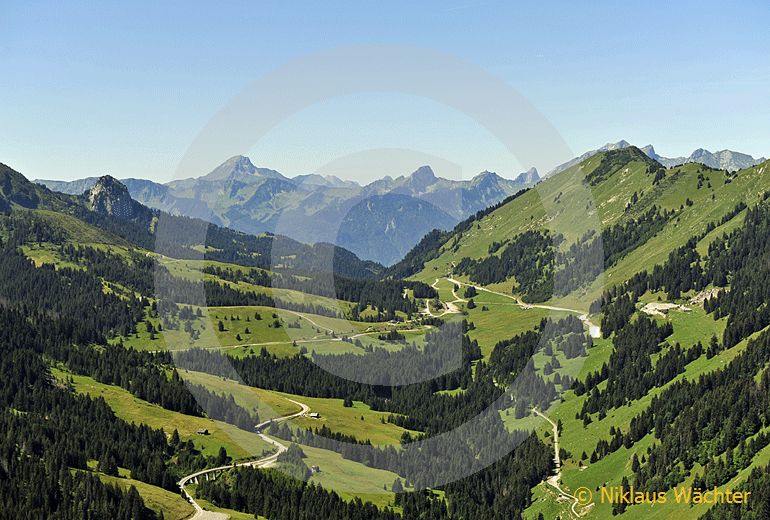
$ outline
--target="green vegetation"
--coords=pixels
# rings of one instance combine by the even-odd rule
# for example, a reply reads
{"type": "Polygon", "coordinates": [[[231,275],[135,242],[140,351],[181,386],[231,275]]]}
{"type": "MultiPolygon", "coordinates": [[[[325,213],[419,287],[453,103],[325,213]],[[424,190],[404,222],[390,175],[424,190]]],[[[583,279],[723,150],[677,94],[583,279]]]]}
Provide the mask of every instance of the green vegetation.
{"type": "MultiPolygon", "coordinates": [[[[597,155],[447,232],[432,233],[406,261],[387,272],[409,274],[421,283],[374,279],[379,267],[353,261],[344,288],[350,301],[337,302],[315,284],[312,247],[295,244],[290,269],[265,272],[271,236],[252,237],[213,227],[209,244],[173,243],[169,257],[150,252],[159,213],[136,205],[127,220],[97,211],[77,196],[58,196],[3,168],[0,225],[3,281],[0,285],[0,400],[8,411],[0,419],[9,436],[0,442],[0,485],[6,497],[43,484],[50,497],[73,485],[76,497],[95,496],[100,510],[133,511],[134,518],[183,518],[190,506],[174,492],[175,482],[187,473],[269,453],[275,448],[252,429],[255,423],[296,413],[300,401],[317,414],[271,425],[265,434],[296,443],[275,464],[320,486],[307,486],[275,470],[227,469],[218,480],[197,485],[206,507],[240,517],[257,512],[279,519],[317,514],[364,519],[429,518],[568,518],[571,507],[544,480],[554,473],[552,425],[530,411],[536,407],[559,424],[563,488],[635,485],[647,490],[694,484],[724,487],[766,481],[759,469],[770,463],[768,415],[770,306],[767,235],[770,227],[767,164],[731,174],[692,163],[665,170],[634,148],[597,155]],[[467,423],[495,401],[499,408],[454,453],[447,466],[468,467],[491,437],[495,442],[522,441],[521,447],[489,467],[433,493],[414,493],[412,486],[432,482],[414,441],[434,437],[467,423]],[[397,366],[396,376],[417,376],[446,363],[452,342],[460,338],[460,363],[431,381],[391,386],[361,382],[397,366]],[[176,285],[177,304],[153,290],[155,274],[176,285]],[[334,354],[356,377],[343,377],[322,368],[334,354]],[[191,293],[204,288],[217,306],[201,308],[191,293]],[[560,275],[571,278],[556,298],[545,293],[560,275]],[[266,280],[285,276],[292,288],[270,289],[266,280]],[[585,335],[586,321],[602,325],[601,339],[585,335]],[[59,472],[60,482],[40,478],[40,467],[59,472]],[[601,277],[587,263],[594,257],[607,269],[601,277]],[[16,468],[17,480],[2,479],[6,467],[16,468]],[[341,454],[329,450],[335,440],[347,443],[341,454]],[[19,471],[18,461],[28,459],[30,471],[19,471]],[[205,250],[207,260],[190,259],[205,250]],[[531,307],[519,300],[545,302],[531,307]],[[205,413],[201,401],[215,404],[205,413]],[[594,219],[598,233],[587,233],[594,219]]],[[[698,518],[706,506],[615,507],[598,503],[586,518],[698,518]]],[[[39,517],[72,510],[73,504],[40,505],[39,517]]]]}
{"type": "Polygon", "coordinates": [[[256,410],[262,420],[290,414],[300,409],[288,399],[304,403],[309,406],[311,411],[321,414],[319,418],[301,417],[292,420],[292,424],[302,428],[314,430],[326,426],[332,431],[352,436],[360,440],[370,440],[374,445],[399,444],[405,429],[387,421],[388,413],[374,411],[365,403],[354,401],[350,407],[344,406],[343,399],[317,398],[260,389],[220,377],[200,372],[182,371],[182,377],[186,380],[202,385],[218,393],[225,393],[234,397],[236,402],[248,410],[256,410]]]}
{"type": "Polygon", "coordinates": [[[163,513],[165,519],[174,520],[181,520],[189,517],[194,513],[194,509],[191,504],[177,493],[160,488],[134,479],[122,477],[115,477],[98,473],[99,478],[104,482],[109,484],[113,484],[123,489],[127,489],[133,486],[135,487],[144,501],[147,507],[158,513],[163,513]]]}
{"type": "Polygon", "coordinates": [[[388,413],[374,411],[366,404],[355,400],[350,407],[344,406],[344,399],[330,399],[296,396],[281,394],[299,400],[310,406],[311,411],[319,413],[321,417],[317,419],[301,417],[292,422],[300,427],[313,430],[326,426],[332,431],[352,436],[360,440],[369,440],[375,445],[399,444],[404,433],[409,431],[388,421],[388,413]]]}
{"type": "Polygon", "coordinates": [[[381,470],[368,467],[362,464],[345,459],[339,454],[326,450],[305,446],[301,446],[307,457],[305,461],[308,466],[318,466],[320,472],[313,474],[310,481],[320,484],[326,489],[335,490],[344,500],[351,500],[358,497],[379,507],[394,506],[394,495],[390,488],[398,475],[389,471],[381,470]]]}
{"type": "Polygon", "coordinates": [[[216,455],[220,447],[224,447],[231,456],[238,458],[253,456],[272,451],[272,446],[266,443],[254,433],[247,432],[229,424],[202,417],[196,417],[170,411],[137,398],[127,391],[115,386],[100,383],[89,377],[70,374],[53,368],[52,373],[61,381],[72,380],[76,391],[81,394],[87,394],[94,398],[102,397],[119,417],[130,423],[145,424],[153,428],[163,428],[169,436],[175,428],[183,440],[190,440],[206,455],[216,455]],[[208,435],[197,435],[199,430],[208,430],[208,435]]]}

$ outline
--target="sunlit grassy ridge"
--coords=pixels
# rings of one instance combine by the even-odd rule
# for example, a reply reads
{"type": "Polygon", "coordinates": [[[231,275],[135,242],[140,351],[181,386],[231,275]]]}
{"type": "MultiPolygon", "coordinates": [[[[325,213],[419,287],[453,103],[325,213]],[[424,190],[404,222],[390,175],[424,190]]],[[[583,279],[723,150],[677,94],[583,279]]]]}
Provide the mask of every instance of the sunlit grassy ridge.
{"type": "Polygon", "coordinates": [[[203,373],[183,370],[181,374],[184,379],[204,386],[217,393],[225,393],[233,396],[236,402],[248,410],[256,410],[262,420],[289,414],[300,410],[289,399],[299,401],[308,405],[312,412],[320,413],[320,418],[300,417],[292,420],[290,424],[307,429],[316,429],[325,426],[335,432],[351,435],[360,440],[370,440],[374,445],[392,444],[396,445],[400,442],[401,436],[406,430],[387,421],[388,413],[373,411],[368,405],[355,401],[352,407],[345,407],[342,399],[320,398],[302,396],[280,392],[270,391],[244,385],[235,381],[203,373]]]}
{"type": "MultiPolygon", "coordinates": [[[[766,163],[726,176],[724,171],[711,169],[694,162],[667,170],[664,178],[654,186],[646,161],[639,157],[615,168],[606,179],[594,186],[582,181],[597,168],[607,153],[602,153],[541,182],[536,187],[473,223],[467,230],[452,237],[442,246],[440,255],[427,263],[413,278],[430,283],[449,272],[464,257],[479,259],[489,255],[490,246],[495,242],[502,242],[528,230],[545,229],[564,235],[566,245],[574,243],[586,229],[595,226],[599,231],[606,227],[638,216],[654,206],[678,212],[659,233],[629,253],[616,264],[608,268],[604,275],[589,285],[554,301],[558,304],[585,309],[605,288],[664,261],[672,250],[684,244],[689,238],[705,231],[709,223],[718,221],[741,202],[751,205],[757,202],[764,191],[770,190],[770,163],[766,163]],[[632,203],[635,193],[637,202],[632,203]]],[[[743,217],[739,214],[708,237],[703,244],[704,249],[710,240],[740,223],[743,217]]],[[[511,281],[495,286],[499,290],[510,291],[511,281]]]]}
{"type": "Polygon", "coordinates": [[[62,380],[73,378],[75,392],[89,395],[94,398],[102,397],[118,417],[130,423],[145,424],[153,428],[162,428],[169,435],[176,429],[183,440],[192,440],[197,448],[207,455],[217,456],[220,446],[224,446],[231,457],[240,458],[257,455],[272,451],[273,447],[264,441],[255,433],[242,430],[232,425],[204,417],[196,417],[168,410],[137,398],[128,391],[116,386],[104,384],[86,376],[75,375],[52,368],[53,375],[62,380]],[[210,435],[197,435],[197,430],[207,429],[210,435]]]}

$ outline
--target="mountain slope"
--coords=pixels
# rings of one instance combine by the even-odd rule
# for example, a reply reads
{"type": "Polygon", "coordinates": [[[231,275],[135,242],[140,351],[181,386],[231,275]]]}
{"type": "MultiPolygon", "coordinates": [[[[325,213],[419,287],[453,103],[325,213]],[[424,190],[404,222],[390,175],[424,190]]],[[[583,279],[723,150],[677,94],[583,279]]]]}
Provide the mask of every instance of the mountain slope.
{"type": "Polygon", "coordinates": [[[390,194],[371,196],[353,206],[346,214],[335,242],[352,251],[358,251],[366,258],[378,257],[387,265],[394,263],[401,259],[412,248],[405,245],[412,242],[416,236],[421,236],[433,229],[447,229],[453,225],[455,219],[429,202],[404,195],[390,194]],[[369,231],[374,226],[381,231],[374,236],[369,231]]]}
{"type": "MultiPolygon", "coordinates": [[[[770,458],[770,431],[766,422],[770,328],[770,271],[767,266],[767,236],[770,225],[770,162],[731,173],[693,162],[667,169],[636,147],[625,147],[593,155],[499,206],[463,222],[451,232],[429,234],[407,258],[388,271],[404,270],[438,289],[446,313],[456,312],[475,326],[469,334],[489,356],[491,364],[520,352],[501,340],[530,315],[535,320],[569,311],[601,326],[601,337],[584,342],[585,352],[570,352],[567,346],[545,344],[526,361],[541,379],[562,387],[563,394],[541,412],[554,422],[538,428],[539,437],[556,451],[561,464],[533,490],[533,499],[522,517],[610,519],[675,518],[696,519],[707,513],[712,505],[676,503],[673,489],[733,490],[764,473],[770,458]],[[602,488],[668,491],[667,504],[636,505],[599,502],[596,492],[602,488]],[[533,295],[528,290],[544,286],[550,271],[555,293],[559,273],[578,281],[567,291],[542,298],[546,305],[520,303],[533,295]],[[595,217],[600,226],[596,235],[583,236],[577,222],[595,217]],[[594,503],[586,507],[573,497],[582,486],[594,492],[594,503]],[[598,259],[605,273],[590,271],[587,260],[598,259]],[[594,248],[600,235],[603,248],[594,248]]],[[[532,424],[525,398],[518,409],[502,415],[511,430],[532,424]]],[[[766,504],[755,504],[744,517],[733,507],[721,507],[721,518],[749,518],[766,504]]]]}
{"type": "MultiPolygon", "coordinates": [[[[432,281],[436,276],[449,272],[465,258],[484,259],[496,248],[522,233],[549,229],[565,236],[563,248],[575,244],[581,236],[581,222],[594,217],[601,226],[600,231],[635,222],[652,210],[671,213],[664,225],[636,245],[606,269],[605,278],[611,282],[617,279],[625,279],[640,271],[664,260],[671,251],[730,213],[739,203],[756,201],[761,193],[770,188],[767,163],[730,175],[693,162],[666,170],[640,150],[632,147],[597,154],[546,180],[496,210],[460,225],[425,257],[433,256],[414,277],[426,281],[432,281]],[[589,192],[592,200],[585,199],[589,192]]],[[[603,291],[603,281],[595,280],[557,299],[585,308],[603,291]]],[[[509,291],[513,282],[509,279],[499,287],[509,291]]]]}

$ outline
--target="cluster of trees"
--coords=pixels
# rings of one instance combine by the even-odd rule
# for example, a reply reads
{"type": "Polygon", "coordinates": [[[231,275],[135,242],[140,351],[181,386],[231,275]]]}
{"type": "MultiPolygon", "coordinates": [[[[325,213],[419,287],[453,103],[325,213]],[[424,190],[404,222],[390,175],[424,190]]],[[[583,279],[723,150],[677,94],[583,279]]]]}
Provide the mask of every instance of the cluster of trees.
{"type": "Polygon", "coordinates": [[[742,489],[746,491],[751,492],[750,499],[744,503],[739,505],[733,504],[719,504],[709,509],[703,517],[703,520],[733,520],[770,518],[770,466],[766,466],[761,468],[756,468],[752,471],[742,489]]]}
{"type": "Polygon", "coordinates": [[[57,243],[63,243],[66,239],[66,234],[61,230],[53,226],[49,222],[38,217],[33,212],[13,212],[6,215],[0,219],[0,227],[3,231],[0,235],[6,235],[6,248],[15,249],[24,244],[29,243],[40,243],[44,242],[57,243]]]}
{"type": "Polygon", "coordinates": [[[736,448],[726,450],[724,458],[719,456],[706,463],[702,475],[695,475],[693,482],[693,487],[698,487],[702,489],[712,489],[716,486],[724,485],[737,475],[739,471],[749,466],[758,452],[770,443],[770,435],[766,432],[761,432],[751,439],[742,439],[736,448]]]}
{"type": "Polygon", "coordinates": [[[305,462],[306,455],[299,445],[292,443],[287,450],[278,455],[277,461],[281,470],[296,480],[305,481],[310,477],[311,471],[305,462]]]}
{"type": "Polygon", "coordinates": [[[552,237],[548,231],[528,231],[513,238],[499,255],[492,255],[478,260],[465,257],[454,268],[459,273],[468,275],[472,280],[483,285],[502,282],[514,276],[517,286],[513,290],[522,293],[522,299],[528,302],[539,302],[550,298],[553,292],[553,277],[554,249],[562,241],[562,236],[552,237]]]}
{"type": "Polygon", "coordinates": [[[166,269],[157,264],[157,260],[150,256],[131,251],[127,253],[127,258],[123,258],[106,250],[66,243],[58,246],[58,253],[65,260],[75,264],[96,276],[114,283],[118,283],[123,286],[144,295],[153,295],[155,286],[153,277],[156,269],[166,269]]]}
{"type": "Polygon", "coordinates": [[[115,334],[127,335],[135,331],[135,324],[141,320],[145,303],[142,299],[134,296],[122,297],[104,292],[101,279],[88,271],[66,268],[54,269],[53,265],[44,265],[38,268],[13,246],[0,247],[0,254],[3,260],[0,264],[0,295],[15,306],[27,308],[31,312],[43,312],[55,317],[51,319],[52,326],[56,326],[63,337],[67,337],[78,343],[103,343],[109,337],[115,334]]]}
{"type": "Polygon", "coordinates": [[[723,291],[705,303],[705,309],[714,312],[715,318],[728,316],[728,322],[724,334],[724,342],[726,346],[731,347],[747,336],[770,325],[770,264],[767,260],[770,256],[770,243],[767,239],[770,234],[770,204],[765,203],[753,208],[748,209],[743,226],[721,240],[715,241],[710,245],[705,270],[709,279],[717,286],[725,286],[729,281],[730,289],[723,291]]]}
{"type": "Polygon", "coordinates": [[[369,307],[376,309],[391,320],[398,310],[410,316],[418,310],[414,300],[404,297],[404,288],[412,289],[416,298],[433,298],[437,295],[436,290],[424,283],[415,281],[353,279],[334,275],[309,277],[299,277],[288,274],[271,273],[253,268],[247,271],[217,266],[204,267],[204,272],[232,282],[244,281],[255,285],[296,290],[308,294],[312,294],[358,303],[353,313],[357,315],[369,307]]]}
{"type": "Polygon", "coordinates": [[[300,355],[288,358],[278,358],[263,348],[258,355],[252,355],[241,358],[232,358],[219,352],[201,349],[193,349],[176,353],[173,357],[178,368],[204,372],[234,379],[240,378],[250,386],[315,397],[351,398],[357,400],[370,401],[375,392],[386,391],[333,375],[315,365],[312,360],[300,355]]]}
{"type": "MultiPolygon", "coordinates": [[[[642,316],[620,330],[613,340],[614,348],[609,360],[601,370],[588,376],[586,383],[576,383],[574,390],[578,396],[588,392],[589,396],[584,402],[579,416],[584,419],[588,414],[607,411],[612,408],[616,408],[643,396],[653,387],[665,383],[676,375],[690,357],[676,350],[671,355],[663,356],[653,368],[651,356],[660,352],[663,340],[674,332],[670,322],[659,325],[652,319],[642,316]],[[599,390],[598,386],[602,381],[607,381],[603,390],[599,390]]],[[[703,351],[701,347],[698,357],[703,351]]]]}
{"type": "Polygon", "coordinates": [[[625,148],[606,152],[602,157],[599,165],[586,176],[584,182],[592,186],[596,186],[632,162],[641,162],[647,165],[649,171],[653,169],[657,170],[661,165],[636,147],[632,146],[625,148]]]}
{"type": "Polygon", "coordinates": [[[73,473],[62,467],[54,474],[49,473],[44,462],[36,459],[27,459],[10,438],[5,438],[0,441],[0,515],[4,518],[17,518],[21,516],[29,518],[81,518],[127,520],[153,520],[157,518],[154,512],[147,508],[134,486],[125,491],[116,486],[103,484],[97,476],[82,472],[73,473]]]}
{"type": "Polygon", "coordinates": [[[596,232],[588,232],[565,251],[557,251],[555,262],[554,289],[557,295],[565,295],[593,281],[601,272],[615,264],[632,251],[645,243],[659,232],[674,215],[674,211],[661,210],[657,206],[653,206],[639,217],[615,224],[603,230],[597,238],[596,232]]]}
{"type": "MultiPolygon", "coordinates": [[[[760,337],[750,343],[744,352],[724,368],[701,376],[697,381],[684,380],[671,386],[653,400],[649,408],[634,418],[626,435],[629,444],[637,441],[652,431],[659,442],[652,448],[646,461],[635,474],[636,483],[648,489],[663,489],[671,487],[684,480],[696,461],[704,466],[729,450],[734,450],[743,442],[753,437],[770,423],[770,373],[761,369],[770,361],[770,333],[763,333],[760,337]]],[[[767,435],[755,438],[754,451],[764,446],[759,441],[765,442],[769,440],[767,435]]],[[[751,459],[732,458],[746,465],[751,459]]]]}
{"type": "Polygon", "coordinates": [[[197,495],[222,507],[259,515],[276,520],[291,520],[299,518],[323,518],[331,520],[400,520],[401,516],[390,509],[381,510],[371,503],[363,503],[359,498],[347,503],[335,493],[325,490],[319,486],[295,479],[279,470],[270,470],[264,471],[247,468],[238,468],[214,480],[202,481],[197,488],[197,495]]]}

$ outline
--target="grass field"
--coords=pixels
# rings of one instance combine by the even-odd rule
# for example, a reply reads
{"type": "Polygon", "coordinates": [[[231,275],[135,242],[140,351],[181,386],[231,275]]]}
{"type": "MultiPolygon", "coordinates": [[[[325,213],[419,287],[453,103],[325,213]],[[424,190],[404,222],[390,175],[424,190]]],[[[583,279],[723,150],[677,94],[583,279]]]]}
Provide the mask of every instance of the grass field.
{"type": "MultiPolygon", "coordinates": [[[[379,332],[384,332],[395,326],[385,323],[372,323],[358,322],[277,308],[257,306],[199,308],[202,316],[192,321],[192,327],[200,336],[194,340],[185,330],[165,330],[151,334],[144,324],[140,324],[135,335],[117,338],[113,342],[121,342],[126,346],[141,350],[176,350],[194,348],[219,348],[231,355],[240,356],[257,353],[263,348],[278,356],[294,356],[304,347],[308,353],[316,352],[320,354],[364,353],[363,348],[339,340],[344,336],[355,336],[362,344],[392,349],[398,347],[393,344],[380,341],[376,337],[379,332]],[[223,330],[218,330],[221,321],[223,330]]],[[[423,343],[423,332],[407,332],[409,342],[423,343]]],[[[146,315],[146,319],[157,329],[160,319],[146,315]]],[[[413,327],[402,323],[398,328],[413,327]]]]}
{"type": "Polygon", "coordinates": [[[147,506],[147,507],[159,514],[162,510],[165,520],[181,520],[190,517],[195,511],[191,504],[181,497],[179,493],[166,490],[162,488],[139,481],[127,478],[109,476],[98,472],[99,477],[103,482],[115,485],[123,489],[127,489],[134,485],[147,506]]]}
{"type": "Polygon", "coordinates": [[[306,446],[301,446],[307,457],[305,461],[308,466],[317,465],[321,471],[312,476],[310,481],[319,484],[326,489],[334,491],[344,499],[349,500],[357,497],[381,507],[392,506],[394,498],[392,491],[392,485],[398,475],[388,471],[371,468],[359,463],[345,459],[339,454],[329,451],[306,446]]]}
{"type": "Polygon", "coordinates": [[[374,445],[399,444],[401,436],[406,430],[399,426],[387,422],[388,413],[373,411],[368,405],[354,400],[352,408],[343,407],[343,399],[313,398],[288,394],[278,393],[296,399],[310,406],[311,411],[319,413],[321,417],[317,419],[301,417],[293,420],[292,424],[308,429],[319,428],[324,425],[334,431],[353,436],[360,440],[370,440],[374,445]]]}
{"type": "Polygon", "coordinates": [[[291,399],[307,404],[313,412],[317,412],[322,416],[317,419],[306,417],[300,417],[292,420],[290,424],[309,429],[319,428],[325,425],[333,431],[353,436],[361,440],[370,440],[374,445],[398,444],[405,429],[385,421],[389,414],[373,411],[365,403],[355,402],[351,408],[343,407],[343,399],[316,398],[271,391],[247,386],[234,381],[203,373],[182,370],[181,374],[184,379],[204,386],[215,392],[232,395],[236,402],[248,410],[256,410],[262,421],[296,412],[299,408],[287,399],[291,399]]]}
{"type": "Polygon", "coordinates": [[[201,385],[214,392],[220,394],[232,395],[237,404],[250,411],[256,411],[262,421],[291,414],[300,410],[299,406],[289,401],[276,393],[242,384],[236,381],[205,373],[185,370],[179,370],[180,376],[186,381],[201,385]]]}
{"type": "Polygon", "coordinates": [[[71,374],[57,369],[51,369],[54,375],[58,380],[73,379],[75,391],[82,394],[87,394],[95,398],[102,396],[117,416],[129,422],[146,424],[153,428],[162,428],[169,436],[176,428],[183,440],[191,439],[197,448],[201,449],[203,453],[213,456],[217,454],[220,446],[224,446],[231,457],[238,458],[257,455],[272,451],[272,446],[265,442],[255,433],[245,431],[226,423],[202,417],[191,416],[168,410],[139,399],[120,387],[100,383],[89,377],[71,374]],[[208,429],[210,435],[204,436],[195,434],[200,429],[208,429]]]}
{"type": "Polygon", "coordinates": [[[550,318],[556,320],[566,317],[567,313],[546,310],[535,308],[525,310],[510,300],[508,302],[481,304],[476,302],[476,308],[467,310],[468,314],[467,319],[475,324],[475,329],[468,333],[469,337],[478,341],[483,356],[488,357],[496,343],[504,339],[508,339],[518,334],[535,328],[543,318],[550,318]],[[485,304],[488,310],[483,310],[485,304]]]}

